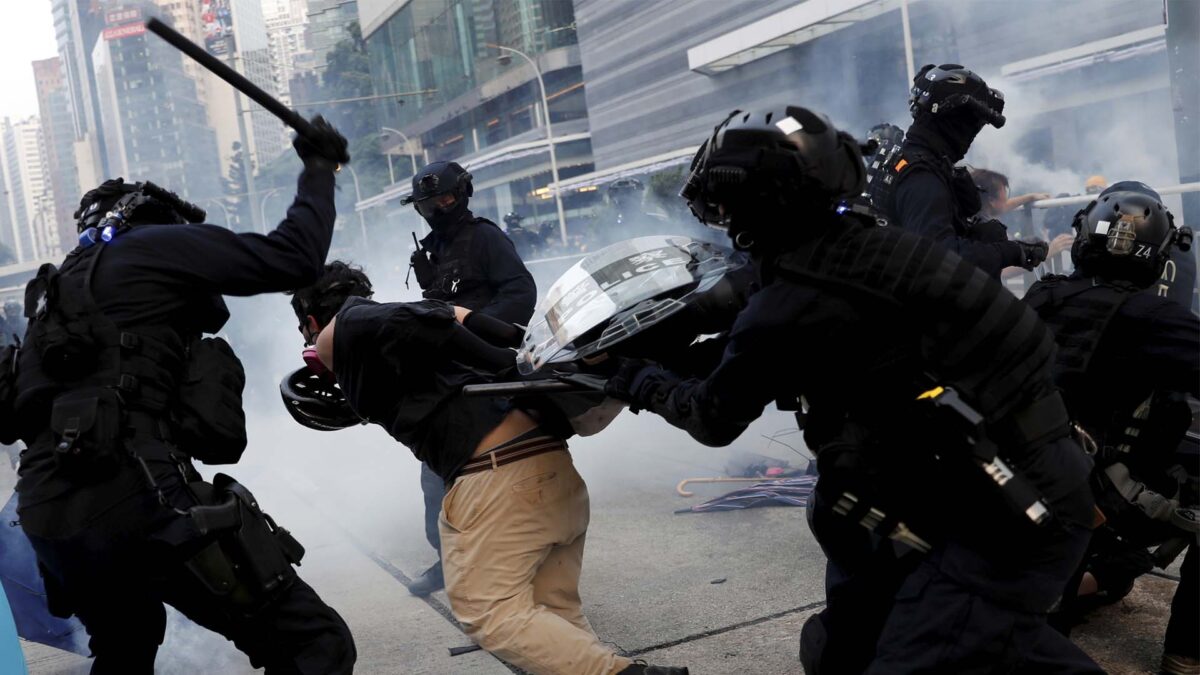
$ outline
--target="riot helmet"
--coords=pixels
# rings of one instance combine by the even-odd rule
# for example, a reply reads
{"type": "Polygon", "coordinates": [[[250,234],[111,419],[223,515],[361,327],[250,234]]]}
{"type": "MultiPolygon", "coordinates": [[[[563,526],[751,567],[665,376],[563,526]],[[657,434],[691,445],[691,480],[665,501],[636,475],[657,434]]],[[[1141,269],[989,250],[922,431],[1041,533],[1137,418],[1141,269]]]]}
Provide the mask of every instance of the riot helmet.
{"type": "Polygon", "coordinates": [[[503,221],[509,231],[522,228],[523,217],[514,212],[509,212],[503,217],[503,221]]]}
{"type": "Polygon", "coordinates": [[[958,64],[945,64],[938,66],[926,64],[915,77],[910,92],[910,111],[915,119],[919,120],[924,116],[936,117],[961,115],[964,111],[984,124],[989,124],[997,128],[1003,127],[1007,119],[1003,116],[1004,100],[1002,93],[989,87],[979,75],[958,64]]]}
{"type": "Polygon", "coordinates": [[[75,214],[81,244],[90,245],[102,236],[106,242],[122,229],[137,224],[175,224],[203,222],[206,216],[205,210],[181,198],[173,192],[160,187],[149,181],[127,184],[122,177],[107,180],[99,186],[85,193],[75,214]]]}
{"type": "Polygon", "coordinates": [[[1160,277],[1173,245],[1185,251],[1190,249],[1192,234],[1190,227],[1176,228],[1172,214],[1163,206],[1160,195],[1147,185],[1136,181],[1121,181],[1105,189],[1090,203],[1076,214],[1073,225],[1076,231],[1076,239],[1072,247],[1072,260],[1081,275],[1128,281],[1142,287],[1148,287],[1160,277]]]}
{"type": "Polygon", "coordinates": [[[429,164],[413,176],[411,195],[402,200],[402,204],[413,204],[420,215],[434,228],[456,223],[467,210],[469,199],[473,192],[472,175],[456,162],[446,162],[442,161],[429,164]]]}
{"type": "Polygon", "coordinates": [[[957,64],[947,64],[936,66],[930,64],[923,67],[914,79],[910,94],[910,111],[914,120],[908,134],[909,138],[920,138],[930,133],[940,141],[938,150],[954,163],[961,160],[985,125],[990,124],[998,128],[1004,125],[1005,119],[1003,115],[1004,99],[1000,92],[987,86],[986,82],[976,74],[957,64]]]}
{"type": "Polygon", "coordinates": [[[813,211],[832,214],[838,201],[861,194],[865,180],[865,168],[857,140],[835,128],[827,117],[802,107],[792,106],[763,113],[734,112],[717,126],[693,158],[688,178],[680,193],[696,217],[705,224],[726,231],[738,249],[748,250],[767,241],[793,238],[801,232],[783,228],[800,227],[813,211]]]}
{"type": "Polygon", "coordinates": [[[283,378],[280,384],[281,397],[289,413],[297,422],[309,428],[322,431],[333,431],[364,423],[351,407],[335,381],[314,372],[306,366],[298,369],[283,378]]]}

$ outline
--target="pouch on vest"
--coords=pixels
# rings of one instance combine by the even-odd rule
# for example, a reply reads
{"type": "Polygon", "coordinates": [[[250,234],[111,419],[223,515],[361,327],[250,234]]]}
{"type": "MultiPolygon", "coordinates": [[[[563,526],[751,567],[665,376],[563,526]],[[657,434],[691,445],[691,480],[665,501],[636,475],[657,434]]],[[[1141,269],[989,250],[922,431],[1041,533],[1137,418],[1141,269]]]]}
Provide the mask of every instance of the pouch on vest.
{"type": "Polygon", "coordinates": [[[16,366],[19,349],[15,346],[9,345],[0,348],[0,444],[10,445],[16,442],[19,437],[18,421],[15,409],[17,390],[16,366]]]}
{"type": "Polygon", "coordinates": [[[54,457],[59,468],[67,475],[93,481],[109,477],[123,462],[123,447],[121,443],[121,412],[119,398],[113,390],[101,387],[86,387],[61,394],[53,401],[50,424],[54,437],[54,457]]]}
{"type": "Polygon", "coordinates": [[[195,339],[190,345],[186,376],[180,387],[178,403],[174,411],[173,439],[178,447],[192,457],[208,464],[237,463],[247,444],[245,416],[242,406],[242,394],[245,383],[245,374],[242,364],[227,342],[220,338],[195,339]]]}
{"type": "Polygon", "coordinates": [[[98,363],[98,343],[92,332],[87,310],[82,305],[84,301],[77,293],[65,292],[60,288],[61,274],[53,264],[46,263],[41,266],[36,277],[27,284],[25,295],[25,314],[30,320],[26,342],[36,346],[42,369],[55,380],[72,380],[95,371],[98,363]]]}

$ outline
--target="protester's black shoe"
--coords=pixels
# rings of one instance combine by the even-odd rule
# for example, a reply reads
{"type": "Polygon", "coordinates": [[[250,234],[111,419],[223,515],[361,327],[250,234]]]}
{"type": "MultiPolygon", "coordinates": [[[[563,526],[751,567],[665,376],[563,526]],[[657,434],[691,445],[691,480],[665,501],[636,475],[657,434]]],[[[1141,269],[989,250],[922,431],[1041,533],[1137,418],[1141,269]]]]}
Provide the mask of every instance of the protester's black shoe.
{"type": "Polygon", "coordinates": [[[440,560],[413,581],[408,588],[412,595],[419,597],[424,597],[444,588],[445,584],[442,565],[440,560]]]}
{"type": "Polygon", "coordinates": [[[690,675],[687,667],[677,667],[648,665],[645,661],[638,659],[617,674],[618,675],[690,675]]]}

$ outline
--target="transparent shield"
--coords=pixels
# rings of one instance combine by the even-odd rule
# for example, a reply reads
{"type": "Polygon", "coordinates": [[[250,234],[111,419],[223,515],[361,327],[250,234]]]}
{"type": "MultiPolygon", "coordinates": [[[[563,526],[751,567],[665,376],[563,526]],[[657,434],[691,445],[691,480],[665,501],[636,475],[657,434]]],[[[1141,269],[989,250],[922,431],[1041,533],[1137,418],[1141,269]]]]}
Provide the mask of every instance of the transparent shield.
{"type": "Polygon", "coordinates": [[[679,236],[647,236],[616,243],[582,259],[552,285],[527,330],[517,359],[519,372],[530,375],[548,364],[569,362],[603,352],[627,338],[671,316],[684,308],[690,295],[708,290],[728,272],[746,265],[745,258],[717,245],[679,236]]]}

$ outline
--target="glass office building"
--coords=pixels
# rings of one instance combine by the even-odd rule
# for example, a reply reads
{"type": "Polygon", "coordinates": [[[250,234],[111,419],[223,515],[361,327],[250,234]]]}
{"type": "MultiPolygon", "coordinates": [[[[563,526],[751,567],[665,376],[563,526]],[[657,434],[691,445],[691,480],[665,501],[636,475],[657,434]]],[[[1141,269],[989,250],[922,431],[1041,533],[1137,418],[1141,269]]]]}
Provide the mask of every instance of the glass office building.
{"type": "MultiPolygon", "coordinates": [[[[468,168],[475,177],[476,194],[471,207],[480,215],[496,220],[513,210],[537,223],[556,219],[550,189],[551,175],[542,97],[534,70],[522,56],[498,49],[495,44],[516,49],[533,59],[543,76],[561,178],[593,170],[582,72],[575,32],[573,6],[569,0],[421,0],[372,15],[372,3],[359,2],[369,57],[387,150],[393,157],[396,186],[368,203],[392,206],[407,193],[412,164],[454,159],[468,168]]],[[[585,215],[594,198],[590,193],[564,195],[568,220],[585,215]]]]}

